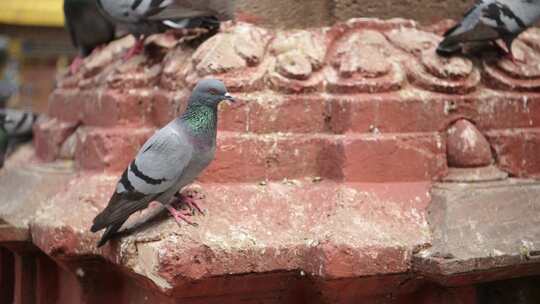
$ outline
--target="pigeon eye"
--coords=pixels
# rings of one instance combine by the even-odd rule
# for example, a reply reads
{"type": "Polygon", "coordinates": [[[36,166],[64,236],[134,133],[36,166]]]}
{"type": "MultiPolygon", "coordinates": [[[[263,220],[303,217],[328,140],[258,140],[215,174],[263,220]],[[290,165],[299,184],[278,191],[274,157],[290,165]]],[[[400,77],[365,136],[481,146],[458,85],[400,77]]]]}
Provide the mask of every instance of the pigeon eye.
{"type": "Polygon", "coordinates": [[[218,95],[219,94],[217,90],[212,88],[208,90],[208,92],[214,95],[218,95]]]}

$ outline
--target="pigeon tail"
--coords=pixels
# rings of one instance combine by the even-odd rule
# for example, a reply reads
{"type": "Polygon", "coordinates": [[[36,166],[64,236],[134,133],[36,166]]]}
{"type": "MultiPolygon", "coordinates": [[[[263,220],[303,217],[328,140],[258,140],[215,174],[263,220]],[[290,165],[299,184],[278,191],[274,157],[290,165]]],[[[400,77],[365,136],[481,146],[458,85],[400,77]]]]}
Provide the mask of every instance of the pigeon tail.
{"type": "Polygon", "coordinates": [[[108,241],[113,238],[113,237],[116,233],[121,227],[125,221],[124,219],[124,221],[114,224],[108,227],[107,228],[103,234],[97,245],[98,248],[104,245],[108,241]]]}
{"type": "Polygon", "coordinates": [[[132,214],[147,207],[148,203],[155,197],[142,197],[137,200],[130,201],[129,198],[122,197],[122,195],[116,192],[111,199],[109,205],[99,214],[94,218],[92,227],[90,228],[91,232],[96,232],[109,226],[114,225],[118,223],[122,223],[132,214]]]}
{"type": "Polygon", "coordinates": [[[443,56],[449,56],[458,52],[462,49],[459,43],[449,43],[445,38],[438,46],[436,50],[437,54],[443,56]]]}

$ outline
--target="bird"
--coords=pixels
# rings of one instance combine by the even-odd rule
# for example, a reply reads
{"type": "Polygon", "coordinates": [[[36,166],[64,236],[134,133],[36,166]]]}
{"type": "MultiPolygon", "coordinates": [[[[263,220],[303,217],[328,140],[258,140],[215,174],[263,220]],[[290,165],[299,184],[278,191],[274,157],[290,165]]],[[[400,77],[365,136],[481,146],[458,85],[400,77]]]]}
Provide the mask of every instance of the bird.
{"type": "Polygon", "coordinates": [[[183,114],[176,118],[160,129],[144,143],[134,158],[123,172],[109,201],[106,208],[96,216],[90,229],[94,233],[105,228],[105,231],[97,244],[98,249],[113,237],[130,215],[147,207],[150,202],[157,201],[164,205],[179,225],[182,221],[193,224],[181,211],[175,209],[172,204],[178,202],[186,204],[193,210],[201,210],[193,200],[179,193],[181,189],[194,181],[197,177],[211,162],[215,156],[218,112],[218,104],[225,100],[234,102],[234,98],[229,94],[223,82],[216,79],[206,79],[198,81],[189,98],[187,107],[183,114]]]}
{"type": "Polygon", "coordinates": [[[6,131],[8,136],[10,140],[10,147],[13,147],[14,145],[23,143],[32,139],[33,135],[33,125],[37,120],[39,116],[38,114],[28,111],[7,108],[5,109],[0,109],[0,115],[4,116],[5,120],[3,126],[6,131]]]}
{"type": "Polygon", "coordinates": [[[70,70],[72,74],[76,73],[82,64],[82,59],[91,54],[94,49],[115,39],[115,27],[112,21],[103,15],[97,5],[96,0],[64,0],[63,8],[65,17],[65,29],[69,32],[73,46],[78,49],[78,55],[70,66],[70,70]]]}
{"type": "Polygon", "coordinates": [[[0,169],[3,167],[5,159],[7,154],[9,141],[7,133],[4,126],[6,120],[6,116],[2,113],[0,113],[0,169]]]}
{"type": "Polygon", "coordinates": [[[136,40],[135,44],[123,58],[128,59],[133,56],[142,52],[145,38],[151,34],[163,32],[169,29],[178,30],[183,30],[197,28],[205,28],[211,33],[217,32],[219,28],[220,22],[234,19],[235,0],[97,0],[98,6],[113,20],[117,23],[125,25],[129,32],[135,36],[136,40]]]}
{"type": "Polygon", "coordinates": [[[13,94],[15,94],[17,90],[17,86],[11,80],[7,79],[0,79],[0,108],[4,108],[6,104],[13,94]]]}
{"type": "Polygon", "coordinates": [[[462,21],[451,28],[444,34],[444,38],[439,44],[436,51],[439,55],[448,56],[460,51],[462,43],[473,42],[493,41],[502,40],[503,44],[498,44],[511,59],[514,60],[511,47],[514,40],[522,32],[540,19],[540,0],[477,0],[472,8],[465,13],[462,21]]]}
{"type": "Polygon", "coordinates": [[[0,109],[0,168],[2,167],[5,159],[15,150],[17,146],[31,140],[33,136],[33,126],[38,117],[37,114],[30,112],[13,109],[0,109]]]}

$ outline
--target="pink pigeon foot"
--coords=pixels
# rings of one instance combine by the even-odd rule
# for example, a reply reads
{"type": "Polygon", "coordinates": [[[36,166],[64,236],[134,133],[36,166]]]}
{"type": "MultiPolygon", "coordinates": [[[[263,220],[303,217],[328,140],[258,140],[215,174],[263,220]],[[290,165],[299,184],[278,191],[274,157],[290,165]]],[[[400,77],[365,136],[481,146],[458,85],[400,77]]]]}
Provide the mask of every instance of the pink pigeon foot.
{"type": "Polygon", "coordinates": [[[181,193],[177,193],[176,192],[175,197],[177,197],[179,202],[187,205],[192,212],[193,214],[195,210],[199,212],[202,215],[204,215],[204,213],[200,207],[195,201],[193,197],[185,195],[181,193]]]}
{"type": "Polygon", "coordinates": [[[124,56],[123,59],[126,61],[135,56],[142,53],[144,49],[144,37],[140,37],[142,38],[138,38],[135,43],[128,51],[124,56]]]}
{"type": "Polygon", "coordinates": [[[525,61],[524,59],[516,58],[513,54],[511,48],[508,48],[503,42],[497,41],[496,43],[498,47],[502,49],[505,54],[505,58],[513,63],[517,65],[519,63],[524,63],[525,61]]]}
{"type": "Polygon", "coordinates": [[[190,216],[189,212],[188,214],[187,214],[175,209],[175,208],[170,205],[166,205],[166,207],[169,212],[174,218],[178,225],[181,225],[182,221],[183,221],[190,225],[194,226],[198,226],[199,225],[191,221],[186,217],[190,216]]]}
{"type": "Polygon", "coordinates": [[[82,57],[81,56],[77,56],[73,61],[70,66],[69,68],[72,75],[76,74],[84,62],[82,57]]]}

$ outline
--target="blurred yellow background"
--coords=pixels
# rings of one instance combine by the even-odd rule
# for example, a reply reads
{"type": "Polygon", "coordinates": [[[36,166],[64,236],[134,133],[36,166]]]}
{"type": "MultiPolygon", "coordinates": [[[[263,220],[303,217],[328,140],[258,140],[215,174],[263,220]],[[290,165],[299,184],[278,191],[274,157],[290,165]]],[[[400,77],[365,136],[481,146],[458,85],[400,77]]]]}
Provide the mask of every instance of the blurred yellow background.
{"type": "Polygon", "coordinates": [[[0,80],[15,85],[17,89],[7,103],[7,106],[18,108],[29,109],[39,112],[46,112],[48,96],[55,86],[57,73],[64,71],[71,58],[75,55],[76,51],[71,44],[70,38],[64,26],[63,0],[0,0],[2,7],[0,11],[0,41],[6,56],[0,66],[0,80]]]}
{"type": "Polygon", "coordinates": [[[0,23],[23,25],[46,26],[63,26],[64,18],[62,7],[63,7],[63,0],[2,0],[2,8],[0,11],[0,23]]]}

